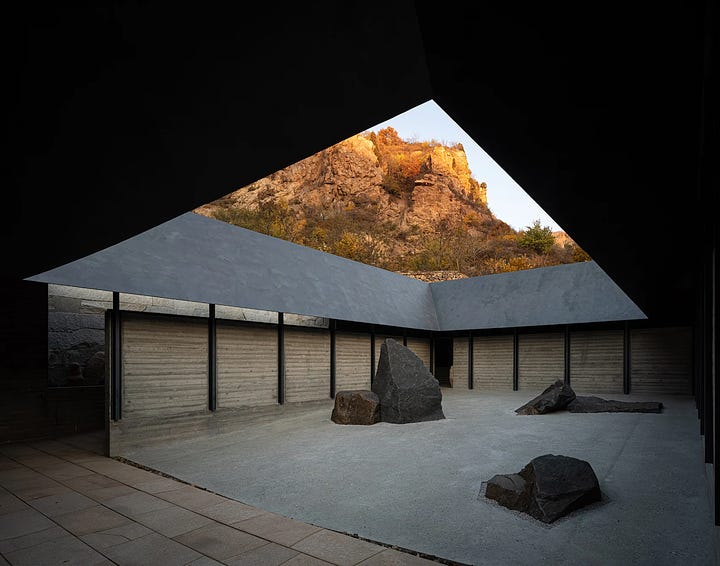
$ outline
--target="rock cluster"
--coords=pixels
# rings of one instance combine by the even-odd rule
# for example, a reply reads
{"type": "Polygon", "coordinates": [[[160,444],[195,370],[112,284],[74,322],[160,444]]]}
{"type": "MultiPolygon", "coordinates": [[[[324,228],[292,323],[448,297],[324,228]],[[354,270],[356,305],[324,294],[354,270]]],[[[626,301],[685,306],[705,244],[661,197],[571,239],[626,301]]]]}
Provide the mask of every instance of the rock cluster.
{"type": "Polygon", "coordinates": [[[386,339],[381,346],[381,352],[372,390],[349,390],[336,392],[331,421],[340,424],[371,425],[381,421],[398,424],[439,420],[445,418],[442,408],[442,395],[439,384],[417,355],[409,349],[393,339],[386,339]]]}

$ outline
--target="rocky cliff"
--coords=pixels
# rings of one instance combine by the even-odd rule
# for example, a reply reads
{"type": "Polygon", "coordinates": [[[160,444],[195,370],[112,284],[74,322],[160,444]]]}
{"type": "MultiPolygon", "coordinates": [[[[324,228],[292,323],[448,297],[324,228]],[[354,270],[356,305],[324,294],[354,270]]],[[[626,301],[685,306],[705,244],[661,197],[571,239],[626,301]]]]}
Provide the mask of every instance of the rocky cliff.
{"type": "Polygon", "coordinates": [[[536,266],[534,260],[510,261],[518,255],[516,232],[491,212],[487,204],[487,187],[469,167],[462,144],[446,145],[433,141],[410,141],[402,139],[392,127],[378,131],[358,134],[199,208],[195,212],[352,259],[400,272],[453,272],[471,275],[505,270],[511,265],[536,266]]]}

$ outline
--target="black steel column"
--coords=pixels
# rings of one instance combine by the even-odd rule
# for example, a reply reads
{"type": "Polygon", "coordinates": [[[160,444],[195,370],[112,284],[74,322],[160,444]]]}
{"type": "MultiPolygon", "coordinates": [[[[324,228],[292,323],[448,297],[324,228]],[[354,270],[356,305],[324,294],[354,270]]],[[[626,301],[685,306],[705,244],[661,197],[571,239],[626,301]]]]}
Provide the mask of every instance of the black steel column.
{"type": "Polygon", "coordinates": [[[403,329],[403,346],[406,347],[407,347],[407,329],[403,329]]]}
{"type": "Polygon", "coordinates": [[[285,365],[284,361],[285,357],[284,346],[284,314],[279,311],[278,316],[277,332],[278,330],[278,350],[277,371],[278,383],[277,381],[278,393],[278,404],[284,404],[285,396],[285,365]]]}
{"type": "Polygon", "coordinates": [[[208,407],[210,411],[215,411],[217,407],[217,352],[215,304],[209,304],[208,325],[208,407]]]}
{"type": "Polygon", "coordinates": [[[111,324],[112,322],[111,339],[111,392],[112,396],[111,411],[111,417],[113,421],[121,420],[122,416],[122,393],[121,372],[122,368],[121,351],[121,322],[119,292],[113,292],[112,313],[111,324]]]}
{"type": "Polygon", "coordinates": [[[631,382],[630,384],[631,374],[631,335],[629,323],[625,321],[624,325],[623,344],[623,394],[630,394],[631,382]]]}
{"type": "Polygon", "coordinates": [[[370,376],[371,386],[374,380],[376,360],[375,359],[375,332],[374,327],[371,331],[371,350],[370,352],[371,366],[370,376]]]}
{"type": "Polygon", "coordinates": [[[468,335],[468,389],[472,390],[473,388],[473,335],[471,330],[468,335]]]}
{"type": "Polygon", "coordinates": [[[518,329],[514,327],[513,332],[513,391],[518,391],[519,387],[519,342],[518,329]]]}
{"type": "Polygon", "coordinates": [[[571,348],[569,327],[570,326],[566,325],[564,331],[564,383],[570,386],[570,381],[571,377],[570,372],[570,346],[571,348]]]}
{"type": "Polygon", "coordinates": [[[704,345],[704,374],[703,378],[704,384],[703,414],[704,418],[705,463],[714,463],[714,399],[715,395],[713,373],[713,296],[712,251],[706,253],[704,276],[704,319],[703,339],[704,345]]]}
{"type": "Polygon", "coordinates": [[[431,332],[430,337],[430,357],[429,362],[430,366],[429,370],[433,375],[433,377],[435,373],[434,366],[434,358],[435,340],[434,333],[431,332]]]}
{"type": "Polygon", "coordinates": [[[329,322],[330,330],[330,398],[334,400],[336,389],[336,321],[332,318],[329,322]]]}
{"type": "Polygon", "coordinates": [[[720,527],[720,470],[718,470],[718,448],[717,443],[720,439],[720,420],[718,416],[720,412],[720,337],[717,330],[717,320],[719,293],[718,289],[719,269],[717,254],[717,225],[713,223],[712,242],[712,259],[711,295],[712,299],[710,312],[713,353],[713,362],[711,371],[713,387],[709,394],[713,402],[713,421],[706,427],[706,437],[708,436],[707,431],[712,431],[712,443],[714,450],[713,458],[714,482],[714,501],[715,525],[720,527]]]}

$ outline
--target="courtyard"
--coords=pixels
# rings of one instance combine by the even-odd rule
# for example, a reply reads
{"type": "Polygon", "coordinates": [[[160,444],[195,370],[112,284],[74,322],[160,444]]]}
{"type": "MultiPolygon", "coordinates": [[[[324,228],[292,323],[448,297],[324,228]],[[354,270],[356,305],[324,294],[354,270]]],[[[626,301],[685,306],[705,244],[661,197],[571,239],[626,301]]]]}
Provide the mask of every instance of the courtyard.
{"type": "Polygon", "coordinates": [[[496,566],[546,563],[557,565],[628,565],[713,564],[712,516],[695,405],[691,396],[620,395],[606,398],[663,401],[662,414],[574,414],[566,412],[535,416],[518,416],[513,411],[534,395],[528,392],[482,392],[442,388],[445,420],[398,425],[383,422],[369,427],[338,425],[331,421],[332,400],[289,408],[281,417],[260,417],[239,428],[138,447],[123,454],[127,460],[265,511],[372,542],[407,549],[441,561],[496,566]],[[515,473],[534,457],[549,453],[570,456],[589,461],[598,476],[604,500],[548,525],[501,507],[483,497],[485,482],[497,473],[515,473]]]}

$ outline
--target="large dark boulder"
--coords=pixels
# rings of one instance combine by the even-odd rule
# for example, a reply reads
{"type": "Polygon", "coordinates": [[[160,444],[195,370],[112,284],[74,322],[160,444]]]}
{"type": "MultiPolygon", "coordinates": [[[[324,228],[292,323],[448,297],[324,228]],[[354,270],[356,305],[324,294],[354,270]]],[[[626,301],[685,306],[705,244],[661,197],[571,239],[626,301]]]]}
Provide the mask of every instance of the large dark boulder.
{"type": "Polygon", "coordinates": [[[663,408],[663,403],[651,401],[647,402],[631,402],[612,400],[608,400],[594,396],[577,396],[567,407],[568,411],[575,413],[625,412],[634,413],[661,413],[663,408]]]}
{"type": "Polygon", "coordinates": [[[570,386],[566,384],[561,380],[556,380],[553,384],[548,387],[539,395],[514,411],[520,415],[533,415],[544,414],[561,410],[566,408],[577,396],[570,386]]]}
{"type": "Polygon", "coordinates": [[[425,366],[420,358],[409,349],[393,339],[386,339],[382,345],[376,374],[372,386],[372,391],[376,393],[380,400],[380,418],[382,422],[397,423],[408,423],[445,419],[442,407],[442,395],[438,381],[425,366]]]}
{"type": "Polygon", "coordinates": [[[380,421],[380,402],[378,397],[374,392],[367,390],[344,390],[336,393],[334,406],[331,417],[332,421],[338,424],[361,425],[371,425],[380,421]]]}
{"type": "Polygon", "coordinates": [[[523,512],[545,523],[551,523],[574,510],[600,500],[602,496],[597,477],[590,464],[586,461],[567,456],[548,454],[533,459],[518,474],[496,475],[487,483],[485,496],[496,501],[507,508],[523,512]]]}

